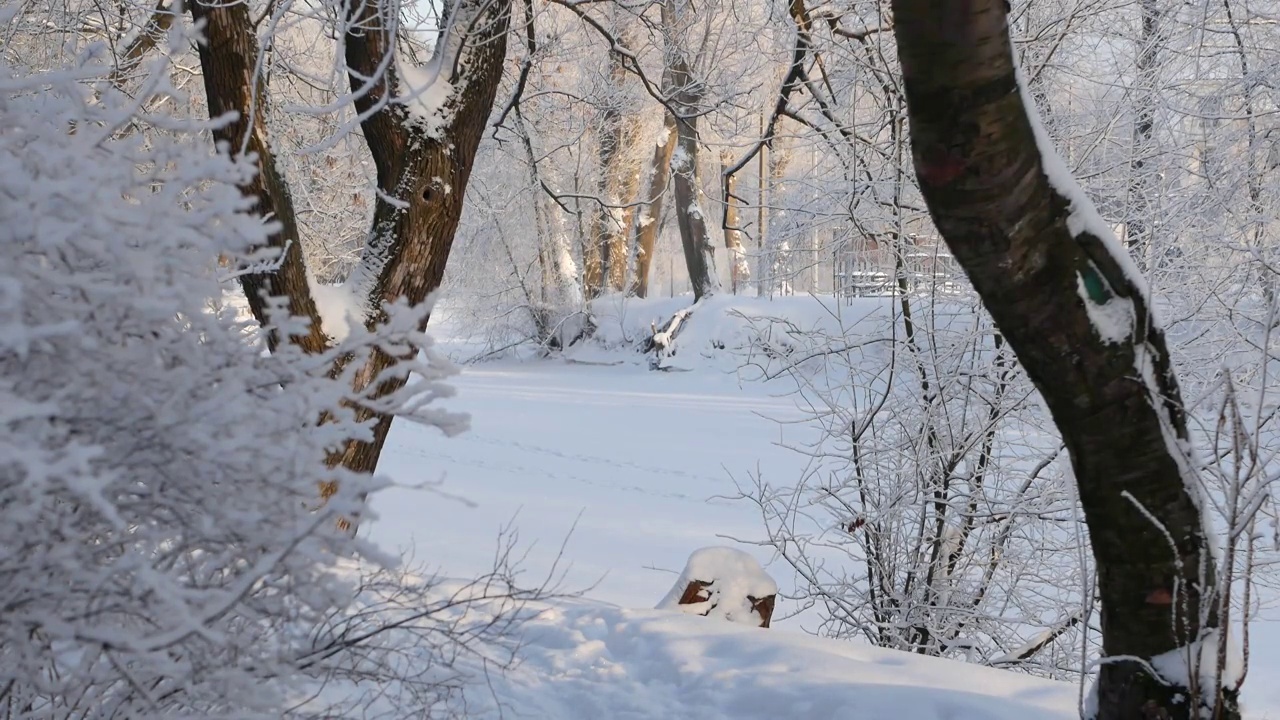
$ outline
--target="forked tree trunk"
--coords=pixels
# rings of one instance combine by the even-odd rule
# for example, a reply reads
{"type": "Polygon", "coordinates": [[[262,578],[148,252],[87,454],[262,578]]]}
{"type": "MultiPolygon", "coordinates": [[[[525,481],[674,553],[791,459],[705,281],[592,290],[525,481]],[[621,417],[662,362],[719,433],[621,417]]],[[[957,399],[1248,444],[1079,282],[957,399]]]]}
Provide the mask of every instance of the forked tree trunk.
{"type": "MultiPolygon", "coordinates": [[[[501,77],[511,0],[463,0],[455,9],[430,61],[452,88],[430,121],[412,118],[407,109],[413,89],[403,86],[395,62],[386,62],[395,52],[394,22],[389,21],[399,5],[376,2],[349,4],[344,48],[356,108],[362,118],[363,134],[376,169],[379,195],[361,261],[348,282],[363,308],[365,325],[372,329],[386,320],[383,303],[402,299],[415,306],[440,285],[462,209],[464,195],[477,148],[501,77]]],[[[283,252],[282,262],[272,271],[245,276],[242,281],[253,313],[267,330],[271,348],[278,346],[263,296],[287,297],[289,313],[311,319],[309,335],[291,339],[310,352],[328,348],[309,287],[287,182],[276,166],[265,123],[267,87],[258,68],[259,40],[245,4],[198,0],[190,5],[193,18],[204,21],[206,40],[198,47],[212,118],[234,110],[239,119],[216,132],[215,139],[227,143],[232,154],[254,153],[259,174],[242,188],[260,214],[278,221],[281,228],[269,241],[283,252]]],[[[364,406],[356,408],[358,419],[375,419],[371,441],[351,440],[331,455],[330,462],[360,473],[370,473],[375,469],[392,417],[364,406]]],[[[376,350],[354,374],[355,391],[363,391],[400,360],[376,350]]],[[[408,373],[398,373],[379,383],[374,397],[382,397],[404,386],[408,373]]],[[[336,488],[326,486],[321,493],[331,495],[336,488]]]]}
{"type": "Polygon", "coordinates": [[[646,297],[649,290],[653,258],[660,226],[663,203],[669,186],[671,161],[677,141],[674,119],[667,112],[664,116],[663,133],[655,143],[647,192],[644,196],[635,225],[633,246],[634,270],[631,294],[642,298],[646,297]]]}
{"type": "Polygon", "coordinates": [[[1149,299],[1132,263],[1043,139],[1039,144],[1015,75],[1004,0],[894,0],[895,27],[907,99],[916,172],[934,222],[1048,405],[1071,456],[1097,565],[1105,662],[1098,673],[1098,718],[1105,720],[1187,719],[1200,713],[1185,699],[1197,691],[1201,706],[1220,704],[1223,718],[1239,718],[1235,688],[1191,687],[1182,678],[1154,678],[1146,661],[1203,639],[1210,642],[1219,622],[1213,590],[1216,574],[1202,519],[1194,460],[1188,456],[1186,420],[1164,337],[1149,311],[1149,299]]]}
{"type": "Polygon", "coordinates": [[[268,316],[269,298],[287,298],[287,311],[291,316],[311,319],[308,334],[287,339],[311,353],[324,351],[328,345],[309,287],[294,208],[287,183],[270,148],[265,120],[267,109],[267,90],[264,78],[255,69],[259,54],[258,40],[252,26],[247,5],[243,3],[211,4],[197,2],[189,6],[194,20],[203,21],[206,40],[198,45],[210,118],[234,114],[237,118],[213,131],[215,143],[225,143],[234,156],[244,153],[257,155],[257,172],[240,190],[254,200],[253,214],[276,221],[279,229],[268,237],[268,244],[280,252],[283,257],[275,271],[242,274],[240,280],[252,313],[264,328],[268,348],[273,352],[282,341],[268,316]]]}

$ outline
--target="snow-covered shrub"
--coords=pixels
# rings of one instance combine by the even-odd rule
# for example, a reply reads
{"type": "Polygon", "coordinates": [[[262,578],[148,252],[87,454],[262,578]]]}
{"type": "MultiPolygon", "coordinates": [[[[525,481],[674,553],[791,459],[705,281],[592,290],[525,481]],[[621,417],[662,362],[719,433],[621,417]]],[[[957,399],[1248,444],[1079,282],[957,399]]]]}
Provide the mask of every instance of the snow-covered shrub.
{"type": "MultiPolygon", "coordinates": [[[[297,696],[298,659],[313,650],[314,630],[351,601],[354,590],[336,562],[373,557],[371,549],[335,529],[335,519],[372,487],[369,480],[326,467],[326,451],[369,430],[353,421],[351,384],[328,373],[339,354],[361,354],[378,345],[403,358],[427,347],[417,328],[424,309],[400,309],[375,337],[360,329],[327,354],[307,356],[289,346],[270,356],[250,341],[244,325],[214,303],[229,282],[227,266],[270,260],[250,252],[265,230],[235,186],[252,170],[211,152],[201,124],[146,109],[151,98],[178,93],[166,84],[167,68],[158,65],[133,99],[109,89],[101,67],[87,57],[74,69],[36,74],[0,65],[0,347],[0,713],[6,717],[277,717],[297,696]],[[319,509],[317,485],[341,479],[341,494],[319,509]]],[[[406,361],[393,370],[421,373],[426,381],[377,402],[387,411],[447,426],[455,417],[425,414],[425,400],[442,394],[437,367],[406,361]]]]}
{"type": "Polygon", "coordinates": [[[769,350],[765,333],[750,360],[765,377],[785,376],[794,381],[813,435],[789,443],[807,463],[799,478],[754,478],[743,494],[759,506],[770,544],[796,572],[798,602],[819,606],[823,621],[813,631],[826,636],[863,639],[882,647],[1019,668],[1060,678],[1078,672],[1078,640],[1088,573],[1086,548],[1074,525],[1075,499],[1062,466],[1065,457],[1025,376],[986,315],[970,297],[924,296],[858,300],[825,323],[787,331],[788,350],[769,350]]]}

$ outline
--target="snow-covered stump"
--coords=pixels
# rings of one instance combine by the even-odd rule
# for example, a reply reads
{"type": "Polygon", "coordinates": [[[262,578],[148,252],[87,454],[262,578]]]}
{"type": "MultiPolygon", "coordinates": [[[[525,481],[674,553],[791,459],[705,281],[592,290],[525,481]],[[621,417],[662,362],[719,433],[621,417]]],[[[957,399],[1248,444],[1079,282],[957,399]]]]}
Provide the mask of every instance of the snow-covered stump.
{"type": "Polygon", "coordinates": [[[775,604],[777,585],[752,556],[742,551],[727,547],[709,547],[695,551],[690,557],[677,582],[658,605],[658,609],[676,609],[685,613],[709,617],[719,617],[731,622],[769,628],[775,604]]]}

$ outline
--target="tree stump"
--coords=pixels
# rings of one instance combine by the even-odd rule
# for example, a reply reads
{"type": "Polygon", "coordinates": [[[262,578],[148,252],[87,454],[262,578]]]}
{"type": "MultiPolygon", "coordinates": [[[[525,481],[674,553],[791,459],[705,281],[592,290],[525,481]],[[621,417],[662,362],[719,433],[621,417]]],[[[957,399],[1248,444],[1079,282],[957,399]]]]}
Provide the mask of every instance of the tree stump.
{"type": "Polygon", "coordinates": [[[695,551],[690,557],[679,579],[657,607],[661,609],[675,609],[688,614],[722,618],[731,622],[769,628],[775,605],[777,589],[776,584],[751,555],[737,549],[725,547],[710,547],[695,551]]]}

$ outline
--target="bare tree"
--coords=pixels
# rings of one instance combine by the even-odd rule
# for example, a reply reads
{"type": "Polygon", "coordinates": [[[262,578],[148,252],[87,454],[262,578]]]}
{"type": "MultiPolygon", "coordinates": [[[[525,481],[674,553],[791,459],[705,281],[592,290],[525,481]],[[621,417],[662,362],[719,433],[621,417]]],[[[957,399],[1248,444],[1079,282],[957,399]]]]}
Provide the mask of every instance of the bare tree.
{"type": "Polygon", "coordinates": [[[1140,267],[1149,267],[1149,262],[1154,259],[1156,250],[1153,246],[1152,208],[1156,187],[1153,169],[1148,167],[1150,154],[1155,150],[1153,143],[1155,127],[1156,88],[1161,40],[1159,27],[1162,14],[1157,0],[1140,0],[1141,29],[1135,66],[1136,70],[1134,108],[1135,118],[1132,143],[1133,156],[1130,162],[1130,214],[1126,221],[1125,233],[1128,244],[1136,256],[1140,267]]]}
{"type": "Polygon", "coordinates": [[[1239,717],[1235,678],[1225,678],[1209,687],[1189,660],[1182,678],[1160,660],[1195,657],[1221,642],[1215,566],[1202,517],[1201,482],[1190,454],[1186,417],[1164,337],[1151,312],[1147,290],[1134,266],[1055,153],[1016,74],[1003,0],[933,3],[918,0],[894,0],[895,28],[911,126],[914,165],[934,222],[1047,403],[1071,457],[1096,562],[1102,614],[1103,660],[1096,689],[1097,718],[1192,718],[1206,711],[1225,718],[1239,717]]]}
{"type": "Polygon", "coordinates": [[[666,32],[665,67],[663,77],[663,91],[670,99],[669,111],[675,115],[676,145],[671,164],[676,215],[691,285],[696,300],[715,293],[720,288],[715,266],[714,252],[705,217],[698,200],[699,186],[698,174],[699,156],[698,116],[703,111],[705,81],[694,74],[693,67],[705,57],[703,52],[690,47],[689,27],[694,24],[693,9],[682,0],[664,0],[662,7],[663,26],[666,32]]]}
{"type": "MultiPolygon", "coordinates": [[[[354,106],[376,174],[377,199],[359,264],[347,282],[361,322],[370,330],[386,320],[384,304],[403,302],[416,306],[440,285],[460,216],[472,165],[502,73],[511,0],[460,0],[453,8],[426,67],[409,66],[401,45],[398,2],[344,2],[334,7],[354,106]]],[[[275,269],[244,273],[241,280],[255,317],[268,331],[268,345],[275,350],[284,339],[277,337],[268,306],[268,297],[285,297],[290,315],[311,319],[307,332],[286,339],[314,353],[329,346],[309,283],[288,183],[278,168],[267,125],[269,97],[265,77],[266,53],[247,4],[197,1],[190,6],[194,19],[203,24],[206,39],[198,47],[211,118],[234,113],[235,120],[214,131],[214,138],[236,156],[252,156],[258,173],[242,187],[261,216],[274,219],[278,226],[268,243],[282,255],[275,269]]],[[[356,408],[359,418],[375,420],[370,440],[349,440],[330,460],[356,472],[373,472],[392,420],[373,403],[356,408]]],[[[334,366],[334,374],[347,373],[357,390],[377,385],[377,395],[396,391],[408,377],[383,375],[401,359],[378,350],[359,367],[334,366]]]]}

